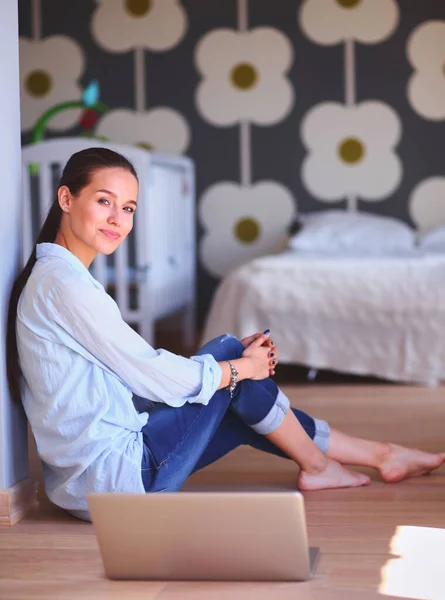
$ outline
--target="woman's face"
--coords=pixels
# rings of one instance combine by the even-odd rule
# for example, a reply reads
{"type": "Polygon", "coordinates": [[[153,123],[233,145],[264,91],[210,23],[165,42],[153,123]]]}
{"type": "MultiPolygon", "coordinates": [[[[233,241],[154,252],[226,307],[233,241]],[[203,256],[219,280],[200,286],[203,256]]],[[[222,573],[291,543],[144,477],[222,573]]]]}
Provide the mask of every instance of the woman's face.
{"type": "Polygon", "coordinates": [[[98,253],[111,254],[125,239],[133,227],[133,219],[138,193],[138,182],[132,173],[122,168],[102,168],[93,172],[90,183],[80,191],[78,195],[73,197],[66,186],[59,188],[59,202],[63,211],[68,214],[70,234],[74,236],[76,245],[81,244],[98,253]]]}

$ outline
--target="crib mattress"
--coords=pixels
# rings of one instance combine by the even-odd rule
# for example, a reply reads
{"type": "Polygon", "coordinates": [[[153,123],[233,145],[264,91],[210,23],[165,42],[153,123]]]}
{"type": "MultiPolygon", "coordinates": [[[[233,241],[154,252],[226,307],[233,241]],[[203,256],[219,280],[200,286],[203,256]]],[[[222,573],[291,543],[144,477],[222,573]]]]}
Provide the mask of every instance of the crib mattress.
{"type": "Polygon", "coordinates": [[[224,279],[215,294],[205,327],[203,342],[225,331],[241,337],[270,328],[274,342],[280,348],[280,362],[385,378],[390,380],[434,384],[445,377],[445,256],[438,255],[385,258],[325,258],[293,252],[261,258],[239,268],[224,279]]]}

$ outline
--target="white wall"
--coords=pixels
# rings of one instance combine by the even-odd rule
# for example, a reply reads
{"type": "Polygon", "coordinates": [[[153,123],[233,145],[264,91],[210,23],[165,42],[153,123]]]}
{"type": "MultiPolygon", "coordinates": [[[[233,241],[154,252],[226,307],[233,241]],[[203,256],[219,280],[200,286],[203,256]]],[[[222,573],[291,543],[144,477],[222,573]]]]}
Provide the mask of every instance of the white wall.
{"type": "Polygon", "coordinates": [[[0,0],[0,121],[1,125],[0,144],[0,488],[6,488],[28,475],[26,423],[22,410],[10,400],[7,389],[5,359],[6,316],[9,291],[19,263],[20,233],[21,173],[20,136],[19,69],[18,46],[18,15],[17,0],[0,0]]]}

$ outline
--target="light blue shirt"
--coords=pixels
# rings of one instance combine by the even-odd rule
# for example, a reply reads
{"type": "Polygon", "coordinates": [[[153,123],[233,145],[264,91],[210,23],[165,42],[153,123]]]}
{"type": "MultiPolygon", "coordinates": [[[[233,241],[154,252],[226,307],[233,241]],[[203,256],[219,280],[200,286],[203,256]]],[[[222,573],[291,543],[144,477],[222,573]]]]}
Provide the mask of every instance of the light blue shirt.
{"type": "Polygon", "coordinates": [[[21,296],[18,308],[17,332],[20,363],[24,379],[22,395],[24,408],[30,423],[43,464],[46,492],[54,503],[84,518],[88,518],[86,496],[89,492],[144,492],[141,476],[143,443],[141,430],[148,420],[148,413],[138,413],[132,401],[133,394],[175,407],[190,403],[207,404],[221,382],[221,368],[211,355],[194,356],[189,359],[163,350],[156,350],[123,321],[118,306],[77,257],[60,245],[46,243],[37,245],[37,261],[21,296]]]}

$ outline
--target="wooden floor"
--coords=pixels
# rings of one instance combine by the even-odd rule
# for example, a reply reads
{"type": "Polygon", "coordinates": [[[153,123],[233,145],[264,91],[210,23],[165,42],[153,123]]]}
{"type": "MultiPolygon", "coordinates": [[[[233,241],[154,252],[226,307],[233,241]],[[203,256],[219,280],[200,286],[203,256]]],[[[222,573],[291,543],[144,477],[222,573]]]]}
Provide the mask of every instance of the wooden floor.
{"type": "MultiPolygon", "coordinates": [[[[305,493],[310,545],[321,546],[322,554],[313,581],[304,583],[252,583],[112,582],[105,579],[98,548],[91,524],[80,522],[43,503],[39,512],[10,529],[0,529],[0,599],[96,599],[197,600],[256,599],[345,600],[358,598],[401,597],[444,600],[445,596],[445,471],[443,467],[436,475],[385,486],[374,474],[372,485],[366,488],[305,493]]],[[[403,386],[332,386],[286,386],[293,404],[349,433],[414,445],[433,451],[445,450],[445,390],[403,386]]],[[[293,463],[246,448],[237,451],[193,477],[188,485],[236,485],[277,483],[287,487],[294,487],[297,473],[293,463]]]]}

